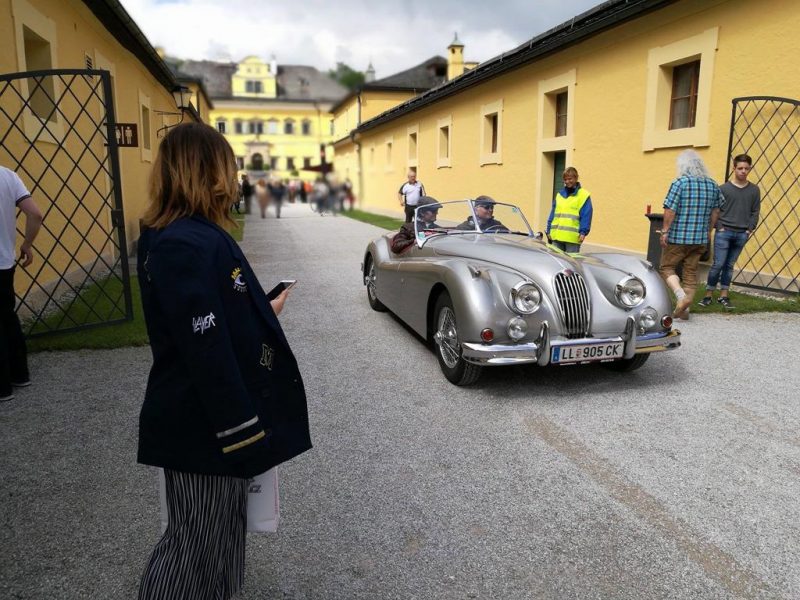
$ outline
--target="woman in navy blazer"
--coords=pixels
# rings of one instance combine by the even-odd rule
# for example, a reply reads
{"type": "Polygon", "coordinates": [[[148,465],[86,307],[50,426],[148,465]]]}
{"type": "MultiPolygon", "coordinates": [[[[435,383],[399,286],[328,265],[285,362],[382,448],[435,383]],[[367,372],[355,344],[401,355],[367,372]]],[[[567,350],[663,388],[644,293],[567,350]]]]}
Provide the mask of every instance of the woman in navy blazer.
{"type": "Polygon", "coordinates": [[[247,479],[311,448],[305,394],[297,363],[276,317],[287,298],[286,291],[270,303],[241,250],[221,225],[233,224],[227,211],[238,195],[234,154],[224,137],[208,125],[189,123],[172,128],[161,143],[151,176],[150,205],[143,220],[146,228],[140,237],[137,268],[153,360],[140,417],[138,462],[164,468],[169,525],[153,553],[140,583],[140,599],[230,598],[243,584],[247,489],[247,479]]]}

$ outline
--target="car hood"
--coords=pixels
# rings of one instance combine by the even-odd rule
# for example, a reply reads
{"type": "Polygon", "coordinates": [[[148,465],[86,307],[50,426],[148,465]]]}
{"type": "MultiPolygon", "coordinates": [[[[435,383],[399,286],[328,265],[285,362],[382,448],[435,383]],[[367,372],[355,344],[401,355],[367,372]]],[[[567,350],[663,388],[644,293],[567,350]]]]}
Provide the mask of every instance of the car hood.
{"type": "Polygon", "coordinates": [[[614,281],[629,273],[606,263],[602,260],[588,255],[570,256],[542,242],[529,237],[501,234],[462,234],[432,239],[427,242],[432,245],[434,254],[438,256],[450,256],[492,263],[519,271],[534,281],[538,281],[545,276],[552,276],[565,270],[574,270],[595,279],[614,281]]]}

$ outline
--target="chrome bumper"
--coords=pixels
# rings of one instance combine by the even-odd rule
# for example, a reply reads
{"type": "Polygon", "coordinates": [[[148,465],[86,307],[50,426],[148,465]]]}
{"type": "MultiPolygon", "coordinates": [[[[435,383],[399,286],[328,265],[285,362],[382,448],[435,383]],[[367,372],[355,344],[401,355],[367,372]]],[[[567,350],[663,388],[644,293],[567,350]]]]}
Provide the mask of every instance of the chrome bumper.
{"type": "Polygon", "coordinates": [[[542,366],[549,365],[552,347],[611,342],[625,342],[624,358],[631,358],[636,354],[656,352],[675,349],[681,345],[681,331],[674,329],[668,332],[652,333],[634,337],[633,333],[635,325],[632,318],[629,318],[624,335],[607,338],[587,338],[551,341],[547,322],[543,323],[536,341],[517,344],[490,344],[466,342],[462,344],[462,355],[465,361],[480,365],[506,365],[532,363],[542,366]]]}

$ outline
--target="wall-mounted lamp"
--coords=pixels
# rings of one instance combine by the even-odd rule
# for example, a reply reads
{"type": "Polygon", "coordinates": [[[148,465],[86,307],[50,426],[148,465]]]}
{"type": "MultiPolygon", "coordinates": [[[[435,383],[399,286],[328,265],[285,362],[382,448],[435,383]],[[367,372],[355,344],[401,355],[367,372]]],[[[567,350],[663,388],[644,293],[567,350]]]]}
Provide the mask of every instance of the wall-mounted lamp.
{"type": "Polygon", "coordinates": [[[182,86],[178,86],[172,90],[172,95],[179,113],[164,111],[156,111],[157,114],[164,115],[176,115],[180,114],[180,119],[177,123],[170,125],[165,125],[157,131],[157,137],[160,138],[164,136],[169,129],[183,122],[186,110],[188,109],[191,103],[192,92],[188,87],[182,86]]]}
{"type": "Polygon", "coordinates": [[[180,86],[171,91],[176,104],[177,108],[181,111],[188,109],[191,101],[192,94],[190,89],[184,86],[180,86]]]}

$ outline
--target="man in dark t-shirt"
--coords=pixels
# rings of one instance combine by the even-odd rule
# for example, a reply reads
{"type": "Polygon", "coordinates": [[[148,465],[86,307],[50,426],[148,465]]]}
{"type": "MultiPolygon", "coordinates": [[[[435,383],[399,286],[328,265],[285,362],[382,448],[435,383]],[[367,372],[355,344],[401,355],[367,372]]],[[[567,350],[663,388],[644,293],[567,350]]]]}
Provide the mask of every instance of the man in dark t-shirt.
{"type": "Polygon", "coordinates": [[[734,309],[729,296],[729,292],[734,266],[747,241],[752,235],[758,223],[760,208],[760,188],[747,180],[752,166],[752,158],[746,154],[739,154],[733,160],[734,178],[720,186],[720,191],[724,199],[718,218],[711,228],[715,227],[713,264],[708,274],[705,297],[697,304],[706,308],[713,302],[713,291],[720,283],[720,296],[716,301],[727,309],[734,309]]]}

